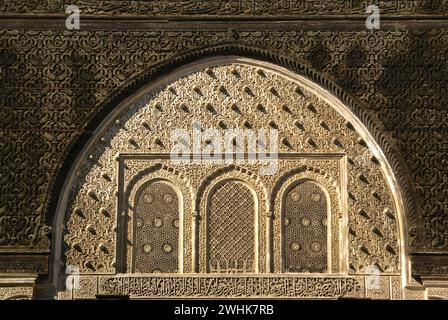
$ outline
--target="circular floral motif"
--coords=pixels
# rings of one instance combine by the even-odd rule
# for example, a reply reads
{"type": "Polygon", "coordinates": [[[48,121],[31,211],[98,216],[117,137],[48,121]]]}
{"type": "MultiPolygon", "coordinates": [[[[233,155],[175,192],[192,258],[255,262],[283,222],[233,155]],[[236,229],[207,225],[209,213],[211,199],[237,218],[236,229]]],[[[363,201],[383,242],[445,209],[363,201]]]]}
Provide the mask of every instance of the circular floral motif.
{"type": "Polygon", "coordinates": [[[155,218],[154,221],[154,227],[161,227],[162,225],[162,219],[158,218],[155,218]]]}
{"type": "Polygon", "coordinates": [[[146,194],[145,196],[144,194],[144,201],[147,203],[152,203],[154,201],[154,197],[150,194],[146,194]]]}
{"type": "Polygon", "coordinates": [[[287,226],[289,225],[290,221],[288,217],[285,217],[284,220],[284,225],[287,226]]]}
{"type": "Polygon", "coordinates": [[[323,226],[325,226],[326,228],[327,224],[327,219],[326,218],[322,219],[322,222],[321,222],[323,226]]]}
{"type": "Polygon", "coordinates": [[[172,250],[172,246],[169,244],[165,244],[163,247],[163,251],[167,253],[170,253],[172,250]]]}
{"type": "Polygon", "coordinates": [[[311,200],[315,202],[319,202],[321,199],[321,195],[317,193],[313,193],[311,196],[311,200]]]}
{"type": "Polygon", "coordinates": [[[294,251],[297,251],[301,249],[301,247],[299,243],[295,242],[294,241],[291,245],[291,249],[294,251]]]}
{"type": "Polygon", "coordinates": [[[142,227],[143,225],[143,220],[140,218],[138,218],[137,217],[136,222],[137,227],[142,227]]]}
{"type": "Polygon", "coordinates": [[[322,248],[322,245],[318,242],[313,242],[311,245],[311,250],[317,253],[318,252],[320,252],[322,248]]]}
{"type": "Polygon", "coordinates": [[[310,226],[311,222],[310,219],[306,218],[303,218],[301,222],[302,222],[302,225],[306,227],[310,226]]]}
{"type": "Polygon", "coordinates": [[[170,204],[173,200],[173,196],[169,194],[166,194],[163,198],[165,203],[170,204]]]}
{"type": "Polygon", "coordinates": [[[176,218],[173,222],[173,226],[176,228],[179,228],[179,220],[177,219],[176,218]]]}
{"type": "Polygon", "coordinates": [[[300,199],[300,197],[298,193],[295,192],[291,194],[291,197],[293,201],[298,202],[300,199]]]}
{"type": "Polygon", "coordinates": [[[145,253],[147,253],[151,252],[152,248],[152,246],[148,244],[146,245],[145,245],[143,249],[145,253]]]}

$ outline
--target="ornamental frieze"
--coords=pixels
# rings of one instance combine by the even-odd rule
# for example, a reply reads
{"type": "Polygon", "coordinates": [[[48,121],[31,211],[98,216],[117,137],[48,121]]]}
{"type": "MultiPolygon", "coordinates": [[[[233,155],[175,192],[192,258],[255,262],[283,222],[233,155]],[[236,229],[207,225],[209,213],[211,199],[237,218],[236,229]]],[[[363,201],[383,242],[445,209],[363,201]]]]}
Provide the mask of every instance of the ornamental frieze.
{"type": "Polygon", "coordinates": [[[202,1],[193,0],[175,1],[160,0],[152,1],[145,0],[133,1],[115,1],[111,0],[101,1],[87,1],[83,0],[74,2],[66,0],[31,1],[19,0],[3,0],[0,7],[0,12],[7,14],[64,14],[67,6],[75,4],[80,8],[82,14],[104,16],[111,15],[136,16],[218,16],[299,16],[314,15],[318,16],[331,15],[364,15],[368,5],[377,4],[383,11],[385,15],[415,15],[422,14],[443,15],[448,13],[448,2],[445,0],[434,2],[422,0],[381,0],[377,1],[363,0],[282,0],[273,2],[264,0],[224,0],[202,1]]]}

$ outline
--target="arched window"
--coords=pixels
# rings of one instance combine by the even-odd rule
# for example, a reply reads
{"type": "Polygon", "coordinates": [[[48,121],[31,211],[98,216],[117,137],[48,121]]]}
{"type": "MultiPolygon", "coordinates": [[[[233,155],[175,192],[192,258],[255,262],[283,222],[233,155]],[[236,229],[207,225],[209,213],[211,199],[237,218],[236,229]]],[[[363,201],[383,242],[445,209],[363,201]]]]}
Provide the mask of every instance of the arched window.
{"type": "Polygon", "coordinates": [[[328,210],[328,200],[325,192],[319,185],[311,181],[307,181],[294,184],[285,192],[283,210],[283,268],[285,272],[314,273],[325,273],[328,268],[327,232],[328,210]]]}
{"type": "Polygon", "coordinates": [[[134,228],[135,232],[134,237],[134,268],[135,272],[149,273],[174,273],[178,272],[179,223],[179,218],[180,200],[175,190],[166,181],[157,181],[149,184],[142,188],[137,195],[137,201],[134,228]]]}
{"type": "Polygon", "coordinates": [[[255,250],[256,252],[255,239],[256,199],[253,193],[244,183],[237,181],[226,181],[213,189],[209,197],[208,226],[208,233],[207,237],[208,241],[208,272],[238,273],[255,272],[255,250]]]}

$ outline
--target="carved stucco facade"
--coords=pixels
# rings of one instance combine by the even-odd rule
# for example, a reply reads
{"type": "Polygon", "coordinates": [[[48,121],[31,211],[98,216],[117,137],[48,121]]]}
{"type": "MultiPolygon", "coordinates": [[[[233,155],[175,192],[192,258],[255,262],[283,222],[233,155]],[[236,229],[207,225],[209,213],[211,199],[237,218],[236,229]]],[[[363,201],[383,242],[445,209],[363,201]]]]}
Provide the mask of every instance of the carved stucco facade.
{"type": "Polygon", "coordinates": [[[165,297],[164,287],[180,288],[174,296],[219,297],[223,288],[234,287],[231,296],[322,297],[350,296],[387,299],[443,297],[447,270],[446,193],[446,104],[446,1],[412,1],[380,1],[383,11],[381,31],[367,31],[364,26],[366,1],[288,1],[268,3],[262,1],[168,2],[162,1],[80,2],[81,10],[87,15],[79,32],[65,31],[64,1],[56,1],[43,5],[36,2],[6,1],[1,5],[0,58],[1,67],[0,124],[1,153],[0,236],[0,264],[2,296],[20,296],[33,285],[35,274],[48,275],[34,287],[34,296],[54,296],[54,283],[61,298],[94,298],[95,294],[128,294],[137,298],[165,297]],[[206,264],[204,253],[206,227],[201,217],[208,208],[201,193],[208,194],[218,180],[225,176],[247,182],[258,199],[260,253],[257,257],[259,272],[238,278],[202,274],[202,279],[192,280],[187,274],[206,264]],[[191,119],[198,113],[204,124],[219,128],[218,115],[234,126],[280,127],[280,155],[278,176],[257,176],[258,167],[204,165],[198,171],[169,161],[167,124],[191,129],[191,119]],[[124,241],[133,231],[132,218],[128,224],[121,214],[132,217],[132,210],[123,210],[141,186],[152,179],[170,180],[182,196],[183,218],[179,228],[183,274],[155,277],[114,275],[127,271],[134,249],[124,241]],[[284,193],[289,184],[306,179],[318,182],[326,190],[331,208],[329,265],[326,275],[289,275],[282,272],[281,203],[276,195],[284,193]],[[83,290],[63,291],[60,276],[68,262],[81,267],[83,290]],[[367,291],[368,273],[364,268],[376,264],[382,273],[380,289],[367,291]],[[215,68],[230,97],[211,90],[209,68],[215,68]],[[220,63],[191,68],[191,62],[220,55],[220,63]],[[110,124],[105,135],[97,134],[111,116],[124,118],[122,123],[110,124]],[[153,103],[158,99],[171,111],[162,108],[163,123],[153,103]],[[216,116],[207,110],[207,102],[216,109],[228,107],[216,116]],[[230,56],[250,57],[251,63],[226,59],[230,56]],[[263,283],[277,291],[250,291],[253,286],[263,288],[263,283]],[[186,92],[179,98],[168,87],[172,85],[186,92]],[[289,24],[273,24],[263,19],[289,20],[289,24]],[[252,111],[238,113],[231,107],[235,104],[252,111]],[[346,122],[359,123],[355,131],[346,128],[346,122]],[[320,292],[323,282],[336,289],[320,292]],[[304,87],[302,96],[296,92],[297,81],[304,87]],[[246,93],[245,86],[256,92],[255,98],[246,93]],[[122,24],[107,21],[113,14],[122,24]],[[240,79],[231,72],[242,67],[240,79]],[[204,284],[215,289],[209,292],[201,291],[204,284]],[[224,24],[214,24],[209,18],[224,20],[224,24]],[[347,13],[355,17],[351,22],[343,19],[347,13]],[[143,18],[139,23],[127,18],[134,16],[143,18]],[[269,110],[264,118],[259,104],[269,110]],[[148,117],[146,127],[137,117],[148,117]],[[156,88],[157,78],[166,82],[156,88]],[[187,226],[197,226],[197,235],[187,226]],[[303,106],[303,113],[293,108],[303,106]],[[122,181],[116,176],[121,169],[122,181]],[[260,73],[262,69],[270,84],[260,73]]]}
{"type": "MultiPolygon", "coordinates": [[[[284,292],[256,291],[256,281],[274,281],[281,287],[290,285],[294,288],[304,281],[315,281],[317,287],[327,283],[351,281],[358,298],[366,294],[362,285],[368,277],[350,278],[356,275],[369,275],[375,266],[386,280],[383,291],[390,291],[389,276],[406,275],[406,259],[401,247],[399,210],[403,214],[402,204],[393,179],[387,179],[391,171],[373,140],[355,117],[342,105],[301,77],[294,81],[294,74],[271,65],[235,57],[223,57],[204,61],[180,69],[142,91],[151,91],[134,101],[122,104],[97,132],[78,159],[72,173],[74,177],[66,182],[67,201],[60,203],[60,219],[57,224],[62,238],[56,238],[62,249],[56,248],[55,267],[67,265],[78,266],[82,275],[98,274],[108,284],[114,280],[104,278],[105,274],[128,274],[132,278],[118,278],[114,281],[133,281],[132,274],[137,242],[134,238],[139,200],[136,196],[142,185],[151,181],[165,181],[177,187],[181,201],[179,229],[179,270],[170,273],[184,274],[184,278],[162,277],[172,289],[154,293],[154,297],[220,297],[226,281],[249,281],[241,285],[242,297],[260,296],[335,297],[350,295],[351,291],[336,293],[332,288],[319,293],[291,292],[286,287],[284,292]],[[199,122],[203,129],[214,129],[223,135],[230,129],[265,129],[274,126],[278,131],[278,147],[279,157],[276,170],[269,174],[263,174],[263,162],[231,164],[209,160],[173,160],[171,156],[173,130],[185,130],[191,134],[199,122]],[[319,243],[317,238],[305,239],[298,228],[297,246],[314,248],[327,254],[328,265],[317,272],[307,266],[287,272],[283,265],[285,249],[282,242],[287,190],[301,181],[312,181],[319,184],[328,195],[328,242],[319,243]],[[242,262],[246,266],[240,278],[216,278],[216,272],[233,273],[242,267],[228,269],[229,260],[215,268],[215,256],[233,257],[258,248],[242,262]],[[198,271],[205,283],[219,281],[217,292],[175,291],[177,281],[193,281],[198,271]],[[241,196],[233,203],[231,194],[215,199],[215,189],[229,181],[234,184],[244,180],[245,187],[233,194],[241,196]],[[210,231],[227,223],[237,213],[238,222],[230,222],[224,235],[219,236],[210,231]],[[220,242],[238,238],[243,233],[244,238],[230,243],[230,247],[219,247],[220,242]],[[245,208],[244,203],[252,194],[253,198],[245,208]],[[332,278],[331,275],[343,275],[348,278],[332,278]],[[221,208],[214,213],[214,203],[221,208]],[[315,278],[305,278],[311,271],[315,278]],[[215,278],[206,278],[210,272],[215,278]]],[[[146,245],[148,255],[152,248],[174,245],[153,240],[146,245]]],[[[167,194],[161,191],[148,199],[155,205],[155,198],[163,199],[167,194]]],[[[201,149],[207,146],[207,136],[200,139],[201,149]]],[[[145,277],[135,278],[138,287],[145,277]]],[[[151,294],[142,291],[142,296],[151,298],[151,294]]],[[[155,212],[168,209],[152,207],[155,212]]],[[[101,292],[87,292],[88,297],[101,292]]],[[[194,143],[192,139],[188,144],[191,149],[194,143]]],[[[313,202],[306,198],[308,207],[313,202]]]]}

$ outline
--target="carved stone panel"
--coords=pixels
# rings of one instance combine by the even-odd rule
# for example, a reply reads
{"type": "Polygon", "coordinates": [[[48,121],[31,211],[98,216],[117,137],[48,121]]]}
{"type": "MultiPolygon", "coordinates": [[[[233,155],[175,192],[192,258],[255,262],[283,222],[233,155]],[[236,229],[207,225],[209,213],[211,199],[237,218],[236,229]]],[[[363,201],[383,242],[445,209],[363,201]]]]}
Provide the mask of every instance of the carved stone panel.
{"type": "Polygon", "coordinates": [[[174,273],[178,272],[179,240],[179,201],[178,196],[174,189],[164,181],[157,181],[149,184],[137,194],[137,205],[135,218],[134,253],[135,272],[148,273],[162,272],[163,273],[174,273]]]}
{"type": "Polygon", "coordinates": [[[447,300],[448,300],[448,288],[446,287],[432,287],[426,289],[428,299],[447,300]]]}
{"type": "Polygon", "coordinates": [[[128,295],[132,298],[146,299],[205,298],[224,298],[228,297],[243,298],[278,298],[295,299],[299,298],[306,299],[314,298],[329,299],[336,299],[342,297],[360,298],[365,297],[364,283],[362,277],[293,277],[271,276],[201,276],[187,277],[164,276],[156,277],[149,276],[99,277],[99,294],[106,295],[128,295]]]}
{"type": "Polygon", "coordinates": [[[0,300],[31,300],[33,293],[33,288],[31,287],[0,287],[0,300]]]}
{"type": "Polygon", "coordinates": [[[315,182],[307,181],[292,186],[290,190],[286,193],[284,201],[283,224],[283,254],[284,268],[285,272],[323,273],[327,272],[328,267],[327,248],[327,240],[328,236],[327,229],[328,209],[327,196],[320,187],[315,182]]]}
{"type": "MultiPolygon", "coordinates": [[[[119,1],[107,0],[103,1],[95,0],[80,0],[76,2],[83,14],[90,15],[106,16],[110,15],[133,16],[210,16],[214,17],[241,16],[245,17],[256,16],[279,16],[326,15],[363,15],[369,2],[363,1],[333,0],[329,1],[323,0],[283,0],[279,1],[255,0],[217,0],[209,1],[187,0],[180,1],[158,0],[149,1],[145,0],[123,0],[119,1]]],[[[444,15],[448,14],[448,4],[446,0],[440,0],[435,3],[431,2],[403,0],[378,0],[372,2],[379,5],[386,15],[423,14],[444,15]]],[[[9,0],[4,2],[0,8],[0,13],[13,14],[58,14],[63,15],[66,7],[73,3],[68,0],[55,0],[46,2],[19,0],[9,0]]]]}
{"type": "Polygon", "coordinates": [[[327,207],[326,211],[327,217],[327,230],[326,234],[327,252],[327,273],[335,273],[348,272],[348,260],[344,258],[347,254],[348,239],[347,238],[348,231],[346,222],[347,216],[347,204],[344,195],[347,191],[346,186],[343,182],[346,179],[344,170],[340,171],[340,167],[344,168],[346,164],[344,159],[337,155],[336,156],[327,154],[325,160],[313,162],[307,160],[307,166],[295,168],[283,174],[276,183],[273,189],[272,196],[273,211],[275,214],[275,218],[273,222],[274,253],[274,268],[275,272],[283,272],[287,270],[284,264],[284,252],[289,248],[285,247],[285,239],[286,234],[284,217],[286,209],[285,197],[291,188],[307,181],[312,181],[317,184],[327,192],[327,207]],[[331,172],[330,176],[326,172],[331,172]]]}

